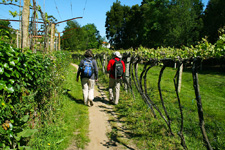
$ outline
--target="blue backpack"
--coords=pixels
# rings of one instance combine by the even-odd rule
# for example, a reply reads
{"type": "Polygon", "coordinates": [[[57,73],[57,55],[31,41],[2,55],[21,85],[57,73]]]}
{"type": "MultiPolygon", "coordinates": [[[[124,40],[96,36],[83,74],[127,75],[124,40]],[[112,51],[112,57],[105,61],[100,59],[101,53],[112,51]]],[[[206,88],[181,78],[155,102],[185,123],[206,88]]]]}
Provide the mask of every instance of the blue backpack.
{"type": "Polygon", "coordinates": [[[86,59],[84,61],[83,69],[83,73],[84,77],[89,78],[91,77],[94,71],[93,67],[92,60],[86,59]]]}

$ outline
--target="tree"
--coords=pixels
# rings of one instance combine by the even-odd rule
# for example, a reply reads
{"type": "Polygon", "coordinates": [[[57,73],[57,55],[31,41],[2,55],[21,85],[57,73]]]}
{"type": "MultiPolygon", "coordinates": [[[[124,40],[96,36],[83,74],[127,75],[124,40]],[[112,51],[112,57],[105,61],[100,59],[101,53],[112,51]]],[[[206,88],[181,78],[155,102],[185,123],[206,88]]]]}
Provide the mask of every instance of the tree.
{"type": "MultiPolygon", "coordinates": [[[[67,49],[72,51],[74,50],[78,50],[80,47],[81,42],[83,38],[79,34],[79,32],[83,32],[79,30],[82,30],[79,24],[75,21],[69,21],[68,20],[67,25],[65,28],[64,33],[62,37],[62,45],[63,49],[67,49]]],[[[85,43],[82,44],[85,45],[85,43]]]]}
{"type": "MultiPolygon", "coordinates": [[[[137,38],[138,36],[136,34],[137,24],[136,20],[132,20],[137,18],[133,18],[136,16],[138,10],[139,9],[134,6],[132,10],[129,6],[123,6],[123,20],[121,30],[121,39],[120,48],[127,49],[131,47],[134,47],[135,49],[136,45],[137,38]]],[[[136,5],[136,6],[140,7],[137,5],[136,5]]]]}
{"type": "Polygon", "coordinates": [[[223,28],[225,25],[225,1],[223,0],[210,0],[204,12],[205,14],[203,18],[204,22],[204,28],[203,35],[209,36],[208,37],[209,42],[214,43],[218,40],[218,32],[219,28],[223,28]]]}
{"type": "Polygon", "coordinates": [[[85,36],[86,42],[86,46],[87,48],[85,49],[99,48],[101,40],[101,36],[100,36],[99,32],[94,24],[88,24],[82,27],[85,31],[86,32],[85,36]]]}
{"type": "Polygon", "coordinates": [[[203,25],[202,26],[202,21],[200,17],[203,7],[201,0],[172,0],[170,3],[169,11],[167,15],[168,21],[166,28],[168,32],[165,39],[166,39],[166,45],[169,46],[180,47],[183,45],[189,46],[200,40],[200,31],[203,25]]]}
{"type": "Polygon", "coordinates": [[[165,36],[167,32],[166,30],[168,19],[166,16],[166,15],[168,12],[168,0],[144,0],[142,3],[141,7],[142,15],[141,27],[139,31],[142,33],[140,33],[142,44],[143,46],[151,48],[153,47],[155,48],[159,46],[163,46],[165,40],[165,36]]]}
{"type": "Polygon", "coordinates": [[[156,48],[162,46],[167,46],[180,47],[184,45],[190,46],[200,40],[200,32],[202,29],[203,25],[201,17],[202,16],[203,6],[201,0],[143,0],[140,6],[136,5],[131,7],[126,6],[122,6],[118,0],[112,6],[110,10],[106,14],[106,21],[105,25],[106,29],[106,35],[109,40],[110,44],[113,45],[117,49],[124,48],[126,49],[132,47],[134,48],[140,45],[150,48],[156,48]]]}
{"type": "Polygon", "coordinates": [[[70,51],[83,50],[95,48],[99,48],[99,47],[102,43],[102,39],[100,35],[99,36],[99,32],[94,24],[88,24],[82,27],[75,21],[68,21],[64,31],[64,33],[62,37],[62,45],[63,49],[72,50],[70,51]]]}
{"type": "Polygon", "coordinates": [[[116,2],[115,1],[111,7],[110,11],[107,11],[106,16],[106,21],[105,25],[106,29],[106,36],[110,43],[112,45],[117,49],[122,47],[122,36],[124,24],[124,11],[123,7],[118,0],[116,2]]]}

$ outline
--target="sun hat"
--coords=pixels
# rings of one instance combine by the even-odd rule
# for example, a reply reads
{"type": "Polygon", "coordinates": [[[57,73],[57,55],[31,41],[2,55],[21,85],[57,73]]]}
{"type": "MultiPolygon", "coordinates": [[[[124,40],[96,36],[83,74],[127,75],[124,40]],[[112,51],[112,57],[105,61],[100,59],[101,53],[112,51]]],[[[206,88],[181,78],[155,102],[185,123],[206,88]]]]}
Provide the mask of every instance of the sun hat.
{"type": "Polygon", "coordinates": [[[115,53],[114,51],[114,55],[119,58],[121,59],[122,58],[122,54],[121,56],[120,52],[116,51],[115,53]]]}

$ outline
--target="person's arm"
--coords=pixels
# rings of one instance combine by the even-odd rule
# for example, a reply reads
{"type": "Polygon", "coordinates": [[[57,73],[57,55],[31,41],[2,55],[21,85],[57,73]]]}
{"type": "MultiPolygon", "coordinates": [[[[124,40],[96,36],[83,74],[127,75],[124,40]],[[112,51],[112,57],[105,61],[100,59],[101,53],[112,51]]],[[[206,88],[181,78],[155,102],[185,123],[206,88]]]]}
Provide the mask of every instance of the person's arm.
{"type": "Polygon", "coordinates": [[[108,63],[107,68],[107,72],[110,73],[112,66],[112,61],[111,59],[108,63]]]}
{"type": "Polygon", "coordinates": [[[123,72],[125,73],[126,70],[124,61],[121,61],[123,66],[123,72]]]}
{"type": "Polygon", "coordinates": [[[98,79],[98,69],[97,64],[95,60],[93,60],[94,71],[95,75],[95,80],[97,83],[98,79]]]}
{"type": "Polygon", "coordinates": [[[83,66],[83,62],[82,59],[78,68],[76,81],[78,82],[79,81],[79,77],[82,69],[80,68],[83,66]]]}
{"type": "Polygon", "coordinates": [[[121,61],[121,62],[123,66],[123,72],[122,79],[125,79],[125,72],[126,70],[124,61],[121,61]]]}

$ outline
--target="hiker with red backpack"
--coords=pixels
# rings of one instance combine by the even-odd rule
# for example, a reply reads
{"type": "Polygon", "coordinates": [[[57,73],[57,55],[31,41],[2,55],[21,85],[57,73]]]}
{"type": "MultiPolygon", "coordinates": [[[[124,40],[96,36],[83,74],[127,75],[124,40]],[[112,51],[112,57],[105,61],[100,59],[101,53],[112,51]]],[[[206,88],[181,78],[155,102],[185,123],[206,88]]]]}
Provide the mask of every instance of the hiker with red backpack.
{"type": "Polygon", "coordinates": [[[117,51],[113,53],[113,57],[115,57],[109,61],[107,67],[107,71],[109,74],[109,101],[114,104],[117,105],[119,101],[120,87],[120,82],[125,72],[125,64],[123,60],[121,60],[122,58],[122,54],[121,56],[120,52],[117,51]]]}
{"type": "Polygon", "coordinates": [[[85,57],[85,58],[81,60],[78,70],[77,75],[76,81],[78,82],[79,80],[79,75],[81,79],[83,93],[84,103],[85,105],[89,106],[88,102],[90,102],[90,106],[92,106],[94,105],[93,101],[94,97],[94,86],[96,81],[97,83],[98,79],[98,69],[97,64],[94,58],[92,57],[94,56],[91,50],[87,50],[84,55],[85,57]]]}

